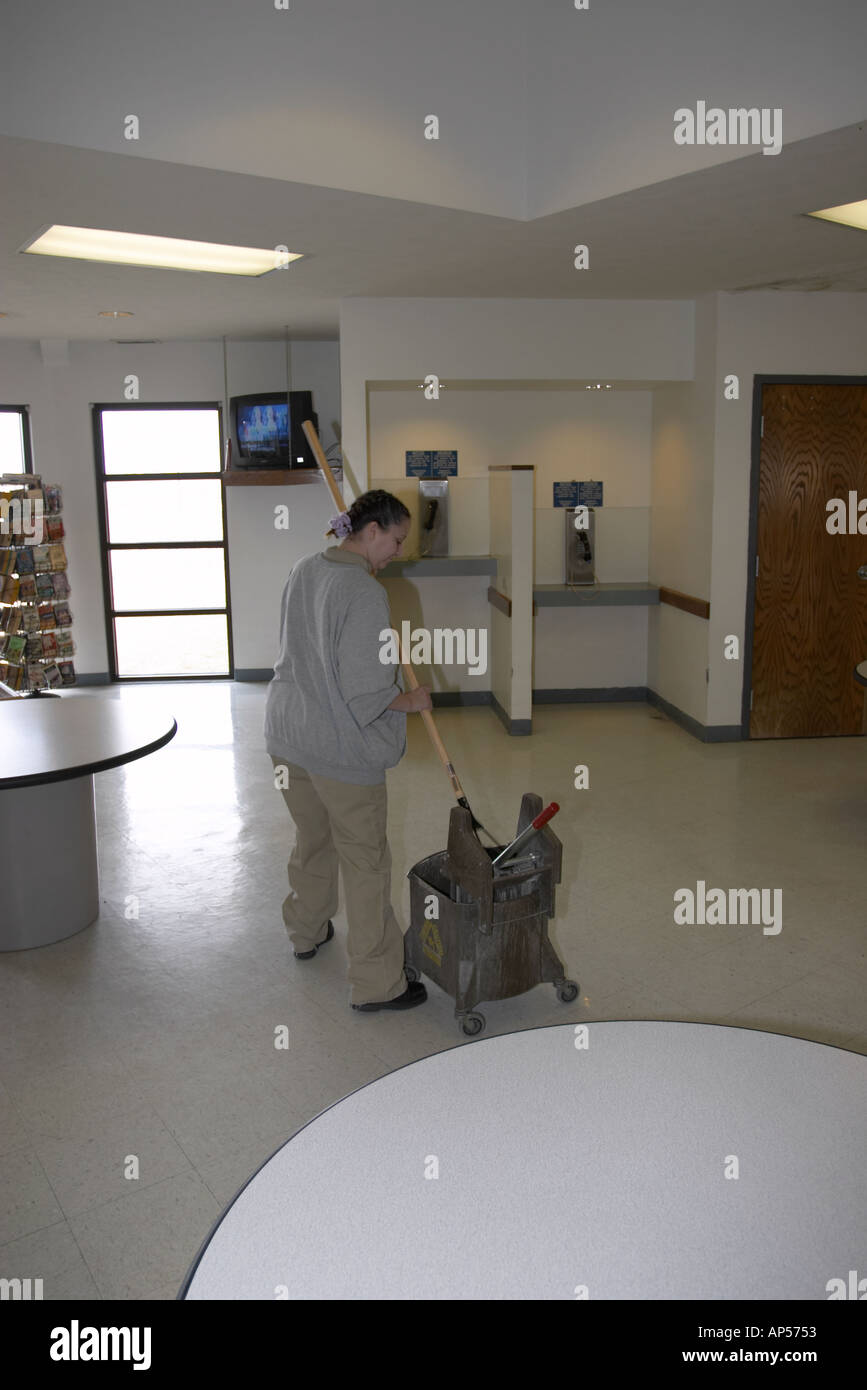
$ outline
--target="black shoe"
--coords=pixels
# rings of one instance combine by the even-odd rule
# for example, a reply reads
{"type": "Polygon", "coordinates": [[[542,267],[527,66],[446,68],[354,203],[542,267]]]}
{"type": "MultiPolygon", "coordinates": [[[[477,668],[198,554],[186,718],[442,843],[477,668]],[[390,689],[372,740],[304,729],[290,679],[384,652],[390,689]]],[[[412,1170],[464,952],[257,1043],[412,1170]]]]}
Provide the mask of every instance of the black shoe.
{"type": "Polygon", "coordinates": [[[318,943],[312,950],[300,953],[294,951],[295,959],[305,960],[313,958],[320,947],[333,938],[334,934],[333,924],[329,918],[328,925],[328,931],[326,936],[322,942],[318,943]]]}
{"type": "Polygon", "coordinates": [[[425,986],[419,981],[409,983],[404,993],[389,1001],[360,1004],[351,1004],[352,1008],[359,1011],[400,1010],[411,1008],[423,1003],[427,998],[427,992],[425,986]]]}

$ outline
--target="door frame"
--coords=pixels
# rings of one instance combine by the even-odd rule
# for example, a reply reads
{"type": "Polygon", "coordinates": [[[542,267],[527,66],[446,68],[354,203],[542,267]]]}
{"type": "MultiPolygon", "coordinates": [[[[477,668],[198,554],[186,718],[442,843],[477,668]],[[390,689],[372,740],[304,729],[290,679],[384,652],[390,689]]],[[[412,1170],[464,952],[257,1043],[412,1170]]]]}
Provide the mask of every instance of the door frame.
{"type": "Polygon", "coordinates": [[[757,556],[757,536],[762,435],[761,426],[763,386],[767,384],[867,386],[867,376],[860,375],[844,376],[836,375],[756,374],[753,379],[753,398],[751,436],[751,463],[749,501],[748,560],[745,624],[741,728],[742,740],[750,740],[750,694],[752,682],[752,659],[754,635],[756,562],[757,556]]]}
{"type": "MultiPolygon", "coordinates": [[[[225,459],[225,435],[222,403],[215,401],[137,402],[90,402],[91,413],[103,587],[103,601],[106,636],[109,683],[135,682],[233,680],[235,672],[229,562],[229,551],[226,494],[222,467],[213,473],[118,475],[106,475],[101,426],[101,412],[122,410],[143,411],[216,410],[219,438],[219,460],[225,459]],[[119,676],[117,668],[113,622],[115,613],[111,581],[105,485],[116,477],[122,481],[133,476],[148,481],[202,480],[219,476],[220,482],[226,602],[228,657],[228,675],[119,676]]],[[[129,545],[129,549],[217,548],[210,542],[156,543],[129,545]]],[[[192,610],[161,610],[136,610],[136,616],[175,616],[185,614],[192,610]]],[[[205,613],[211,610],[193,610],[205,613]]]]}

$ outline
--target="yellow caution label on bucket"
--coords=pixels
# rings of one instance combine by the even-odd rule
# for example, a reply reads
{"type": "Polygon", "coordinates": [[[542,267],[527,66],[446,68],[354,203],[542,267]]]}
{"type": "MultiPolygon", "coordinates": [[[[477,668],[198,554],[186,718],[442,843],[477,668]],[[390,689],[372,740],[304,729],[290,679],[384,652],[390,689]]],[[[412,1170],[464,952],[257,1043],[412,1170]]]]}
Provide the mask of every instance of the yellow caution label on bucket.
{"type": "Polygon", "coordinates": [[[423,952],[436,966],[441,966],[444,955],[443,943],[436,922],[426,920],[420,932],[420,940],[423,952]]]}

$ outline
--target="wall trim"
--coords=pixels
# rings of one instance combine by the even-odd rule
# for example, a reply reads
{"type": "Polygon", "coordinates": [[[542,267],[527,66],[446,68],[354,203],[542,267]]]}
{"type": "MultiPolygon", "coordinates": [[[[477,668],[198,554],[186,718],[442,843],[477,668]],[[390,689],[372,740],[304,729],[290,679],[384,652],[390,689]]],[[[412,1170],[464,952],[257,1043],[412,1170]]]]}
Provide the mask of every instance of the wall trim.
{"type": "Polygon", "coordinates": [[[484,705],[490,706],[496,703],[491,690],[479,691],[459,691],[451,691],[431,692],[432,703],[439,707],[476,706],[484,705]]]}
{"type": "MultiPolygon", "coordinates": [[[[657,708],[701,742],[723,742],[742,741],[744,737],[741,727],[737,725],[705,726],[647,687],[633,687],[567,688],[533,689],[532,695],[533,704],[647,703],[657,708]]],[[[431,695],[433,708],[490,706],[510,736],[526,736],[532,734],[532,720],[512,720],[490,690],[484,691],[433,691],[431,695]]],[[[273,668],[235,668],[234,681],[269,683],[273,675],[273,668]]],[[[77,685],[90,686],[129,683],[125,681],[113,682],[108,672],[77,674],[77,685]]],[[[225,681],[233,678],[223,676],[212,679],[225,681]]]]}
{"type": "Polygon", "coordinates": [[[709,601],[685,594],[667,587],[659,586],[659,602],[674,607],[703,619],[710,619],[710,605],[709,601]]]}
{"type": "Polygon", "coordinates": [[[510,599],[493,587],[489,586],[487,592],[487,597],[490,604],[511,618],[512,608],[512,603],[510,599]]]}
{"type": "Polygon", "coordinates": [[[563,688],[533,689],[532,700],[534,704],[576,703],[631,702],[645,703],[648,698],[648,689],[645,685],[635,687],[615,687],[563,688]]]}
{"type": "Polygon", "coordinates": [[[718,742],[741,741],[742,737],[740,726],[705,726],[653,691],[648,689],[647,702],[657,708],[695,737],[703,742],[718,742]]]}
{"type": "Polygon", "coordinates": [[[532,734],[532,720],[516,720],[510,719],[505,709],[491,692],[491,704],[495,712],[508,733],[513,736],[526,736],[532,734]]]}

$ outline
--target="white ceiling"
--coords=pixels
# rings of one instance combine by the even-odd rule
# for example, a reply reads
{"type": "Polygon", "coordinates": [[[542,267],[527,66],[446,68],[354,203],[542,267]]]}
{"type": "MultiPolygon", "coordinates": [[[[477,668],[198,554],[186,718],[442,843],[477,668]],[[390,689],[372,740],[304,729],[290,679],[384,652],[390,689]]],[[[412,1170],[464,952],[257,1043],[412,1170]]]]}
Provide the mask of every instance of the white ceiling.
{"type": "Polygon", "coordinates": [[[862,95],[867,55],[867,7],[862,0],[797,1],[703,0],[627,1],[578,13],[564,0],[385,0],[295,0],[282,15],[218,0],[119,8],[108,0],[44,7],[4,0],[5,70],[0,75],[0,339],[264,339],[337,337],[340,300],[349,296],[686,299],[710,291],[775,287],[819,291],[867,291],[867,234],[805,217],[810,210],[867,198],[867,98],[862,95]],[[286,244],[305,258],[258,280],[30,257],[18,251],[42,226],[55,222],[265,247],[286,244]],[[784,139],[781,153],[673,145],[670,113],[701,98],[721,105],[782,106],[784,139]],[[440,110],[443,126],[437,147],[419,140],[419,120],[440,110]],[[141,112],[143,138],[133,146],[117,135],[128,112],[141,112]],[[573,247],[590,247],[590,270],[573,269],[573,247]],[[102,309],[131,310],[131,319],[99,319],[102,309]]]}

